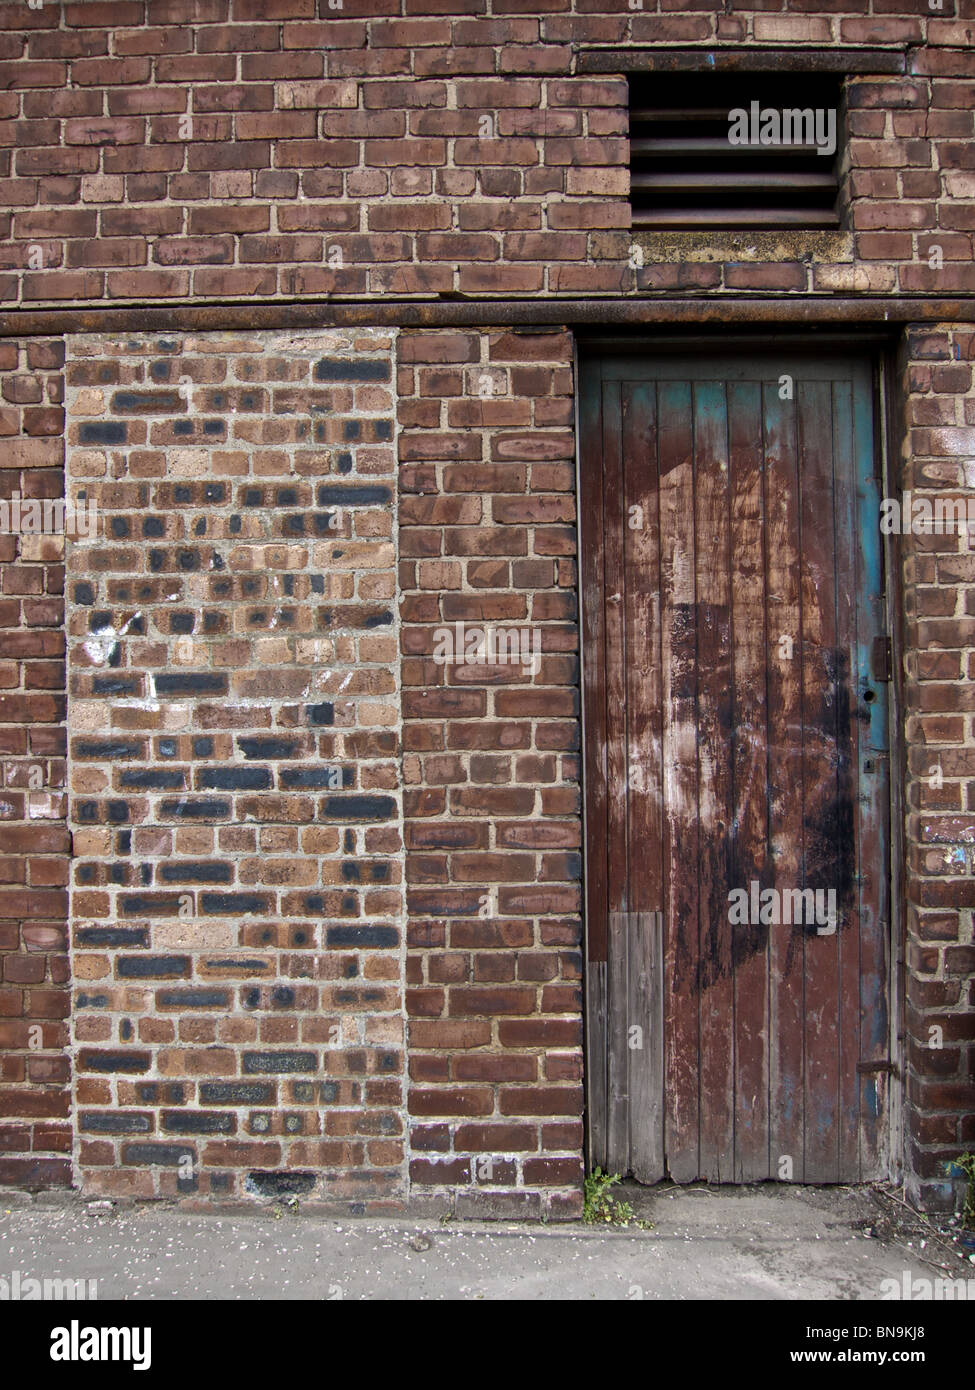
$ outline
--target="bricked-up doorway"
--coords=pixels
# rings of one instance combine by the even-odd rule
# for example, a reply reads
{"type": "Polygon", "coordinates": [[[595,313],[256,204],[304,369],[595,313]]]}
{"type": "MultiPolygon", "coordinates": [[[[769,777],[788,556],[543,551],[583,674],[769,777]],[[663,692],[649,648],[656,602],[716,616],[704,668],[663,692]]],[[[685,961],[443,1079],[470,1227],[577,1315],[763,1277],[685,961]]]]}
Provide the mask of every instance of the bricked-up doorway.
{"type": "Polygon", "coordinates": [[[715,355],[587,356],[582,361],[580,414],[587,864],[588,1143],[590,1163],[642,1180],[847,1182],[873,1179],[885,1166],[888,1074],[889,772],[883,581],[872,365],[861,358],[781,352],[715,355]]]}

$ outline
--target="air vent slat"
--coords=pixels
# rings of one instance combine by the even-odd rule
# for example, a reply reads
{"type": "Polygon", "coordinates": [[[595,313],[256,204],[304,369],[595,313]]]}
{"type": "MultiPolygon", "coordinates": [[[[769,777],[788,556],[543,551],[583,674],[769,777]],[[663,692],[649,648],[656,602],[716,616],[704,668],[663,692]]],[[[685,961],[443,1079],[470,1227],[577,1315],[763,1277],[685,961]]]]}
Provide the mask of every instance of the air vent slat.
{"type": "Polygon", "coordinates": [[[667,190],[707,190],[715,188],[773,192],[777,189],[806,190],[835,189],[835,180],[830,173],[819,174],[773,171],[766,174],[749,172],[731,173],[717,173],[709,171],[698,173],[684,173],[669,171],[665,173],[636,173],[631,176],[631,187],[661,192],[667,190]]]}
{"type": "Polygon", "coordinates": [[[800,158],[804,160],[823,158],[807,145],[732,145],[726,140],[695,140],[692,135],[682,140],[630,140],[630,156],[641,158],[699,158],[710,155],[721,160],[765,160],[779,158],[800,158]]]}
{"type": "Polygon", "coordinates": [[[727,139],[688,138],[681,139],[631,139],[631,156],[658,158],[716,156],[723,160],[796,157],[804,159],[817,158],[816,151],[804,144],[752,145],[737,145],[729,143],[727,139]]]}
{"type": "Polygon", "coordinates": [[[839,228],[837,177],[841,88],[829,75],[724,75],[704,74],[631,78],[630,143],[631,198],[635,228],[839,228]]]}
{"type": "Polygon", "coordinates": [[[704,228],[733,230],[763,227],[772,230],[804,227],[820,230],[839,228],[840,218],[835,212],[800,208],[734,208],[712,209],[688,208],[656,208],[652,210],[634,210],[632,224],[635,229],[665,228],[669,230],[704,228]]]}
{"type": "Polygon", "coordinates": [[[660,123],[669,121],[679,123],[704,120],[717,121],[725,121],[727,113],[723,107],[694,108],[683,109],[675,106],[675,108],[631,109],[630,114],[631,129],[636,124],[660,123]]]}

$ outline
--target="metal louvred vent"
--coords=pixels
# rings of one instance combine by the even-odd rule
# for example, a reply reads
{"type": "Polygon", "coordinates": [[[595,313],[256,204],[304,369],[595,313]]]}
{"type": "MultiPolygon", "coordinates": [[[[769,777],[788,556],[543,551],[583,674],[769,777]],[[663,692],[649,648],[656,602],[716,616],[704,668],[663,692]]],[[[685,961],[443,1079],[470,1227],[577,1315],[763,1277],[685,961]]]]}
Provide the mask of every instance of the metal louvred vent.
{"type": "Polygon", "coordinates": [[[839,82],[820,76],[791,75],[786,79],[699,74],[636,76],[630,77],[630,145],[631,197],[634,230],[723,229],[834,229],[839,227],[838,194],[842,94],[839,82]]]}

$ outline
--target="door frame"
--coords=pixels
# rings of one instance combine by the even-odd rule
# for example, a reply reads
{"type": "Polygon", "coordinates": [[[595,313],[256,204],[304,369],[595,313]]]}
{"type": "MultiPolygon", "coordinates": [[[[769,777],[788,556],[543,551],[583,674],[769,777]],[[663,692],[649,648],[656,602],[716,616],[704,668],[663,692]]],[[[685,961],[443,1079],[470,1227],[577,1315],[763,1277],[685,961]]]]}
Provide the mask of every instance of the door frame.
{"type": "MultiPolygon", "coordinates": [[[[591,1026],[588,1005],[588,973],[589,791],[586,774],[587,720],[586,716],[582,565],[581,371],[583,358],[630,354],[641,356],[698,350],[714,355],[764,349],[841,355],[862,354],[871,362],[875,463],[881,498],[899,495],[895,467],[905,433],[899,338],[901,325],[885,331],[869,324],[844,326],[842,333],[829,324],[808,323],[769,332],[761,323],[738,325],[730,333],[706,324],[700,324],[657,333],[573,328],[573,395],[574,399],[577,590],[581,745],[580,766],[582,837],[582,1004],[583,1016],[584,1162],[587,1173],[593,1169],[589,1061],[591,1026]]],[[[887,983],[890,1070],[880,1156],[889,1180],[899,1184],[905,1171],[906,1003],[906,858],[905,791],[908,748],[903,726],[905,654],[901,542],[897,535],[885,535],[881,544],[883,598],[891,649],[891,676],[886,683],[888,734],[888,901],[889,905],[887,983]]]]}

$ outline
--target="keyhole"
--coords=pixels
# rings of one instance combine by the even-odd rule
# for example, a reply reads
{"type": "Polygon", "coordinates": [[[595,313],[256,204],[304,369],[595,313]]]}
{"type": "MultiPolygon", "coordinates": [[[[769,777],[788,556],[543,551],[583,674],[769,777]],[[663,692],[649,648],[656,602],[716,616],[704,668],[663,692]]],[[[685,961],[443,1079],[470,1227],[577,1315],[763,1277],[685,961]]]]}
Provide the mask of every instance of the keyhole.
{"type": "Polygon", "coordinates": [[[876,692],[872,689],[866,689],[863,695],[864,701],[869,704],[873,702],[876,698],[876,692]]]}

